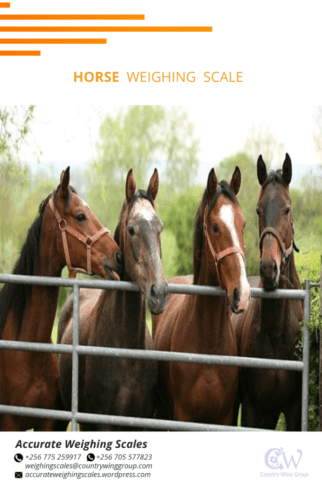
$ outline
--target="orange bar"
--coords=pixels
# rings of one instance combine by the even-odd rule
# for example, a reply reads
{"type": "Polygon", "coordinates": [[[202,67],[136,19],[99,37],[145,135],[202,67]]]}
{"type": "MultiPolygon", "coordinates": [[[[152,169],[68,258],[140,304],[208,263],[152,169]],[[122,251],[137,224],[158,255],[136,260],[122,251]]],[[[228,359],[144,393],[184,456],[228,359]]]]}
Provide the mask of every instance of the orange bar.
{"type": "Polygon", "coordinates": [[[0,44],[106,44],[108,40],[104,39],[48,39],[37,39],[39,38],[31,39],[12,39],[6,38],[4,39],[0,39],[0,44]]]}
{"type": "Polygon", "coordinates": [[[104,15],[79,15],[68,15],[62,14],[44,15],[34,15],[30,14],[26,15],[24,14],[14,15],[8,14],[10,15],[0,15],[0,20],[144,20],[146,16],[142,15],[116,15],[112,14],[104,15]]]}
{"type": "Polygon", "coordinates": [[[2,2],[0,2],[0,8],[10,8],[10,3],[2,2]]]}
{"type": "Polygon", "coordinates": [[[38,51],[0,51],[0,56],[40,56],[42,52],[38,51]]]}
{"type": "Polygon", "coordinates": [[[0,26],[0,32],[212,32],[212,26],[181,26],[177,27],[171,26],[146,26],[142,27],[134,26],[124,26],[120,27],[116,26],[108,27],[80,26],[76,27],[72,26],[66,27],[44,26],[30,27],[13,27],[5,26],[7,27],[0,26]]]}

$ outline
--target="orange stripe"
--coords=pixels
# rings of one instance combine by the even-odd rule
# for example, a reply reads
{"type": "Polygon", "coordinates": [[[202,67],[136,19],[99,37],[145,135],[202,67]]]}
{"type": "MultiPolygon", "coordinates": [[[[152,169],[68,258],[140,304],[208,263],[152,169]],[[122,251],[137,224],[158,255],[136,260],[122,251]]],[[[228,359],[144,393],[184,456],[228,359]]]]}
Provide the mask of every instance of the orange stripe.
{"type": "Polygon", "coordinates": [[[0,4],[0,8],[10,8],[10,3],[1,2],[0,4]]]}
{"type": "Polygon", "coordinates": [[[38,51],[0,51],[0,56],[40,56],[42,52],[38,51]]]}
{"type": "Polygon", "coordinates": [[[14,15],[8,14],[10,15],[0,15],[0,20],[144,20],[146,16],[142,15],[90,15],[62,15],[58,14],[48,15],[14,15]]]}
{"type": "Polygon", "coordinates": [[[0,44],[106,44],[108,40],[104,39],[48,39],[40,39],[34,38],[36,39],[11,39],[7,38],[5,39],[0,39],[0,44]]]}
{"type": "Polygon", "coordinates": [[[177,27],[173,26],[146,26],[142,27],[134,26],[121,26],[123,27],[116,26],[108,27],[80,26],[76,27],[72,26],[66,27],[45,26],[29,27],[13,27],[5,26],[7,27],[0,26],[0,32],[212,32],[212,26],[181,26],[177,27]]]}

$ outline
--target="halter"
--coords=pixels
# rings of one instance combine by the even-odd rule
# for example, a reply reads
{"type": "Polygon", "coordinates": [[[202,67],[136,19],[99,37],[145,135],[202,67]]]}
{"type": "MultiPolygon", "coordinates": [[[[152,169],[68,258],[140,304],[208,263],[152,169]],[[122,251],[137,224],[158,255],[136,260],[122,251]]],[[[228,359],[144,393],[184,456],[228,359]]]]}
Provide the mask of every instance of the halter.
{"type": "Polygon", "coordinates": [[[245,263],[245,257],[244,253],[240,248],[233,246],[227,248],[217,254],[214,249],[211,242],[208,232],[207,227],[207,225],[204,218],[203,226],[204,228],[204,235],[207,241],[209,249],[214,261],[216,267],[217,275],[220,284],[219,268],[218,270],[218,268],[220,260],[227,256],[235,253],[236,254],[241,254],[244,261],[245,263]]]}
{"type": "Polygon", "coordinates": [[[94,235],[90,237],[91,236],[85,236],[81,234],[67,224],[66,220],[62,218],[54,207],[53,200],[51,197],[48,203],[57,221],[62,234],[63,248],[66,262],[69,272],[69,277],[76,277],[76,272],[92,275],[91,256],[91,248],[94,243],[102,236],[106,233],[111,233],[107,228],[103,228],[94,235]],[[67,232],[76,238],[81,242],[85,244],[87,248],[87,270],[77,267],[72,267],[69,252],[67,238],[66,234],[67,232]]]}
{"type": "MultiPolygon", "coordinates": [[[[266,227],[263,231],[260,237],[259,244],[260,252],[261,252],[263,240],[266,235],[268,234],[272,234],[276,239],[280,247],[282,254],[282,260],[281,271],[285,266],[287,261],[291,254],[293,249],[294,243],[292,238],[290,247],[286,249],[280,236],[276,229],[275,229],[271,227],[266,227]]],[[[294,231],[294,227],[292,223],[292,232],[294,231]]],[[[261,259],[262,261],[262,257],[261,255],[261,259]]]]}

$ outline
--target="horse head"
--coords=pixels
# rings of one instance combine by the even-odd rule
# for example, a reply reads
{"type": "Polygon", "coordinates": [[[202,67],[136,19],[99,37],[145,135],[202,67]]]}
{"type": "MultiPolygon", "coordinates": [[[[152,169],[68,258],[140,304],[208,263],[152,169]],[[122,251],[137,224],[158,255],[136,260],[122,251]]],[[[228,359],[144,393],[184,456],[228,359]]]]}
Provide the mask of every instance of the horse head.
{"type": "Polygon", "coordinates": [[[60,183],[55,191],[43,205],[43,212],[46,216],[46,222],[47,234],[43,236],[44,241],[51,243],[51,248],[55,248],[60,270],[67,264],[71,276],[75,278],[76,272],[99,275],[104,278],[114,278],[113,271],[120,273],[122,269],[122,257],[120,249],[107,228],[104,228],[87,204],[79,197],[75,189],[69,185],[70,181],[70,171],[69,167],[61,173],[60,183]]]}
{"type": "Polygon", "coordinates": [[[241,182],[241,173],[237,166],[229,184],[224,181],[218,182],[213,168],[210,172],[208,178],[207,187],[204,196],[203,233],[204,235],[207,265],[207,270],[212,278],[216,280],[227,294],[230,306],[234,313],[240,313],[246,310],[250,297],[250,287],[246,276],[245,261],[246,255],[243,236],[244,232],[245,220],[236,196],[239,190],[241,182]]]}
{"type": "Polygon", "coordinates": [[[260,264],[260,275],[265,289],[272,290],[277,288],[279,283],[280,277],[284,270],[289,260],[294,247],[296,249],[293,238],[294,234],[294,229],[289,190],[289,186],[292,176],[292,165],[290,157],[287,153],[281,170],[268,172],[265,163],[260,155],[257,162],[257,174],[259,183],[261,188],[256,210],[258,215],[259,221],[260,251],[261,255],[260,264]]]}
{"type": "Polygon", "coordinates": [[[140,190],[136,190],[136,183],[134,179],[132,170],[129,171],[126,182],[126,199],[121,214],[121,219],[116,231],[115,237],[118,241],[124,256],[125,278],[136,282],[148,301],[149,307],[152,313],[157,314],[161,313],[164,309],[167,300],[168,292],[167,286],[162,269],[161,260],[161,249],[160,236],[162,229],[162,223],[155,211],[154,203],[158,190],[159,179],[157,170],[155,169],[146,191],[140,190]]]}

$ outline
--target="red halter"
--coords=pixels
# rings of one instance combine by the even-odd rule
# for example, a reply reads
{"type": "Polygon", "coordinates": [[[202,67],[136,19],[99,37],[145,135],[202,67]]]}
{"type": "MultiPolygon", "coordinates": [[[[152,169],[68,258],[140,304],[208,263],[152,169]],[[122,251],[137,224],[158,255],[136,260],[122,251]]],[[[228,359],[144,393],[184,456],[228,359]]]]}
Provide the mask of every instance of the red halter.
{"type": "Polygon", "coordinates": [[[94,235],[90,237],[86,237],[78,232],[67,224],[66,220],[62,218],[54,207],[53,200],[51,197],[48,203],[58,223],[60,229],[62,233],[62,238],[64,251],[66,262],[69,272],[69,277],[76,277],[76,272],[92,275],[91,256],[91,248],[94,243],[103,235],[110,232],[107,228],[103,228],[94,235]],[[81,268],[72,266],[69,253],[67,238],[66,234],[67,232],[73,236],[86,245],[87,249],[87,271],[81,268]]]}
{"type": "Polygon", "coordinates": [[[245,263],[245,256],[243,251],[237,247],[233,246],[227,248],[217,254],[214,249],[211,242],[207,229],[207,225],[204,218],[204,235],[207,241],[209,249],[215,263],[217,274],[218,280],[221,285],[220,281],[219,270],[218,268],[220,260],[227,256],[235,253],[237,254],[241,254],[244,261],[245,263]]]}

